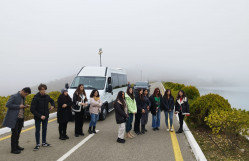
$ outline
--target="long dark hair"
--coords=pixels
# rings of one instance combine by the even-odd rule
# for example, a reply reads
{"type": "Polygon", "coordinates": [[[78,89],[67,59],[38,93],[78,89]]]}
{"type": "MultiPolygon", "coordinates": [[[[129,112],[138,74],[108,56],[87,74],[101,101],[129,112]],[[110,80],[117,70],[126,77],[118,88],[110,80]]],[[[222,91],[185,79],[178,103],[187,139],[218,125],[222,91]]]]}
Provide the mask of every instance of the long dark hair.
{"type": "Polygon", "coordinates": [[[128,87],[127,90],[127,92],[126,92],[130,97],[133,101],[134,99],[134,92],[132,87],[128,87]],[[130,94],[129,90],[132,89],[132,94],[130,94]]]}
{"type": "Polygon", "coordinates": [[[159,92],[158,96],[161,97],[161,93],[159,88],[155,88],[153,95],[155,98],[157,94],[157,91],[159,91],[159,92]]]}
{"type": "Polygon", "coordinates": [[[143,92],[140,96],[140,91],[144,90],[141,88],[139,89],[138,90],[138,96],[143,102],[144,98],[144,94],[143,92]]]}
{"type": "Polygon", "coordinates": [[[166,89],[165,93],[164,94],[164,98],[167,99],[168,99],[168,93],[170,90],[170,93],[169,98],[173,97],[170,89],[166,89]]]}
{"type": "Polygon", "coordinates": [[[125,93],[123,91],[119,91],[119,92],[116,99],[116,104],[119,100],[123,105],[125,105],[125,101],[123,97],[122,98],[122,94],[125,93]]]}
{"type": "Polygon", "coordinates": [[[79,84],[75,92],[78,96],[78,101],[80,99],[79,95],[82,94],[85,96],[84,102],[85,101],[86,102],[87,101],[87,97],[85,92],[84,85],[83,84],[79,84]],[[80,91],[80,87],[83,86],[83,92],[80,91]]]}
{"type": "MultiPolygon", "coordinates": [[[[144,97],[145,95],[145,91],[148,91],[148,89],[144,89],[143,92],[144,97]]],[[[148,97],[148,94],[145,96],[148,97]]]]}
{"type": "Polygon", "coordinates": [[[96,89],[95,89],[91,92],[90,97],[91,98],[95,97],[94,96],[94,94],[97,90],[98,94],[97,97],[99,97],[99,91],[96,89]]]}
{"type": "Polygon", "coordinates": [[[184,91],[183,90],[179,90],[177,97],[177,99],[180,99],[180,97],[179,93],[182,92],[183,94],[182,98],[186,97],[186,95],[184,91]]]}

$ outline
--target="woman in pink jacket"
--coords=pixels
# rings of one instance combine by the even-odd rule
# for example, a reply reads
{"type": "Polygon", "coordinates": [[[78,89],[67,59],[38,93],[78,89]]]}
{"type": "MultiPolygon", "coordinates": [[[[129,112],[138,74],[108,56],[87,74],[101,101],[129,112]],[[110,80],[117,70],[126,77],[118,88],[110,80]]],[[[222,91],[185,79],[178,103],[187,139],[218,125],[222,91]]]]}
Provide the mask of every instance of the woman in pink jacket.
{"type": "Polygon", "coordinates": [[[90,98],[90,106],[89,110],[91,118],[91,120],[89,124],[89,131],[88,129],[89,134],[96,133],[95,128],[96,128],[96,124],[99,118],[99,114],[101,111],[102,101],[100,99],[98,90],[94,89],[91,93],[90,98]],[[92,129],[93,126],[93,131],[92,129]]]}

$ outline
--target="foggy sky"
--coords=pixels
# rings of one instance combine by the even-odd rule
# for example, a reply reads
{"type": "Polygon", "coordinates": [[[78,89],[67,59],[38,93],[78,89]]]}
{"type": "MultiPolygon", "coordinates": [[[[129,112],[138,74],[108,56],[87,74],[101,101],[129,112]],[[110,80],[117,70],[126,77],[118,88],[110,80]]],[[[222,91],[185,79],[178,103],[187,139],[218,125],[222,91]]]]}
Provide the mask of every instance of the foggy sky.
{"type": "Polygon", "coordinates": [[[61,0],[12,0],[0,0],[0,68],[1,74],[0,95],[10,94],[26,86],[31,86],[76,74],[81,67],[89,65],[94,66],[99,65],[98,49],[103,48],[103,66],[120,67],[127,70],[129,80],[135,81],[141,78],[142,69],[142,80],[171,80],[189,83],[207,85],[247,85],[249,77],[249,0],[243,0],[212,0],[204,1],[190,0],[178,1],[156,0],[61,0]]]}

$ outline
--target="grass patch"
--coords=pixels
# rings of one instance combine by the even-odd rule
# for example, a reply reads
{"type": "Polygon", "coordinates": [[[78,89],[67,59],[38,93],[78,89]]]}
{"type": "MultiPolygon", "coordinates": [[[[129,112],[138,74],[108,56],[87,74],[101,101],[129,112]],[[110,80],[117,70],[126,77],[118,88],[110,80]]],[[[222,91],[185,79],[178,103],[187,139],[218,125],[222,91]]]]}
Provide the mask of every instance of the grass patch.
{"type": "Polygon", "coordinates": [[[249,140],[242,136],[238,136],[236,140],[232,140],[228,139],[226,135],[222,133],[218,135],[216,134],[212,134],[212,133],[211,129],[201,127],[195,128],[192,123],[187,123],[189,128],[191,131],[193,135],[203,152],[207,159],[207,160],[214,161],[249,161],[249,148],[248,150],[249,144],[249,140]],[[232,146],[232,142],[237,142],[237,146],[232,146]],[[244,149],[244,152],[241,152],[241,149],[244,149]]]}

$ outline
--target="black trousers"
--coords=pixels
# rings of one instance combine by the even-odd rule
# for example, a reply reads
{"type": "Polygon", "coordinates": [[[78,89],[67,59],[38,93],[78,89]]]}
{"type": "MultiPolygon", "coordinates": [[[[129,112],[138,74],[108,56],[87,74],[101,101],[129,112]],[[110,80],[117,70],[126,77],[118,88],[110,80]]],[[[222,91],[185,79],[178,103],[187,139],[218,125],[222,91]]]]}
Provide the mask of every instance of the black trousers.
{"type": "Polygon", "coordinates": [[[179,118],[180,128],[180,130],[183,130],[183,122],[185,115],[182,115],[182,112],[179,112],[178,114],[179,118]]]}
{"type": "Polygon", "coordinates": [[[83,133],[83,129],[84,117],[84,110],[81,110],[81,112],[75,112],[75,134],[82,134],[83,133]]]}
{"type": "Polygon", "coordinates": [[[11,151],[13,151],[17,150],[17,148],[19,144],[19,139],[22,128],[23,127],[24,119],[18,118],[16,122],[16,123],[15,127],[11,129],[12,133],[11,138],[11,151]]]}
{"type": "Polygon", "coordinates": [[[135,117],[134,128],[135,133],[136,132],[140,132],[140,125],[142,114],[141,113],[137,113],[136,115],[135,113],[135,117]]]}
{"type": "Polygon", "coordinates": [[[67,126],[68,122],[59,122],[59,132],[60,136],[66,136],[67,126]]]}

